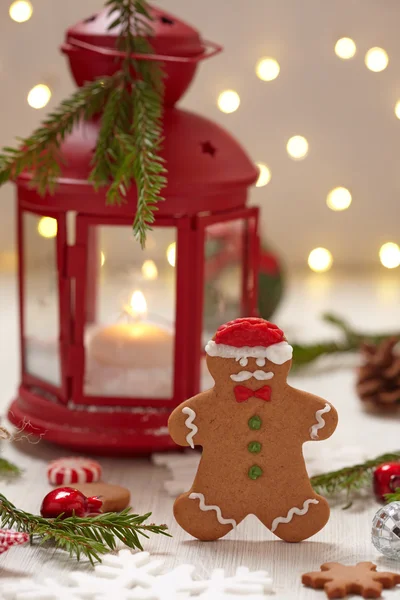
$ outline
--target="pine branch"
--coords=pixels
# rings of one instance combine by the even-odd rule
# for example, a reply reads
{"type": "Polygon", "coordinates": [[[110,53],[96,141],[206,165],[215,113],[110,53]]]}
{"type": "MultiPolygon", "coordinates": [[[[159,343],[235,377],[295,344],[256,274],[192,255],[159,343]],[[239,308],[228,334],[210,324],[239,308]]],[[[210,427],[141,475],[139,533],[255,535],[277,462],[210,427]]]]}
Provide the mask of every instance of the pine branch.
{"type": "Polygon", "coordinates": [[[19,476],[22,472],[20,468],[16,465],[3,458],[0,458],[0,478],[2,477],[19,476]]]}
{"type": "Polygon", "coordinates": [[[138,81],[135,88],[134,103],[134,122],[136,137],[137,152],[134,161],[134,173],[138,188],[138,199],[137,210],[133,226],[134,232],[143,247],[146,239],[146,231],[153,222],[157,203],[160,199],[160,193],[166,182],[164,175],[165,171],[162,159],[158,156],[161,142],[161,126],[159,122],[161,111],[149,108],[150,101],[146,98],[153,98],[152,102],[155,108],[157,104],[156,95],[154,91],[149,95],[146,91],[146,85],[144,81],[138,81]]]}
{"type": "Polygon", "coordinates": [[[86,84],[75,92],[69,99],[65,100],[44,120],[39,128],[35,130],[30,137],[19,139],[20,143],[18,148],[5,147],[0,154],[0,186],[9,180],[15,180],[25,169],[32,174],[32,184],[37,187],[40,194],[54,191],[57,177],[60,171],[60,162],[59,149],[62,142],[72,130],[74,126],[82,120],[88,120],[101,110],[107,97],[119,82],[121,78],[120,73],[110,77],[106,77],[86,84]]]}
{"type": "MultiPolygon", "coordinates": [[[[134,172],[138,187],[138,200],[136,216],[133,227],[137,238],[144,247],[147,227],[154,222],[154,213],[156,209],[156,205],[160,198],[160,193],[167,181],[164,176],[165,170],[160,153],[162,137],[162,126],[161,122],[162,110],[162,100],[164,92],[163,79],[163,73],[158,63],[145,61],[135,61],[134,66],[139,76],[134,89],[134,127],[137,151],[134,163],[134,172]]],[[[143,0],[138,0],[137,9],[134,15],[134,25],[136,33],[140,35],[139,41],[140,45],[139,52],[151,53],[153,49],[145,37],[149,35],[147,23],[150,17],[147,7],[147,3],[143,0]]]]}
{"type": "Polygon", "coordinates": [[[349,495],[354,492],[370,486],[373,470],[378,466],[386,462],[395,461],[400,461],[400,452],[394,452],[381,455],[373,459],[367,461],[363,463],[352,466],[346,467],[342,469],[315,476],[310,479],[312,485],[315,491],[322,494],[330,496],[344,491],[349,495]]]}
{"type": "Polygon", "coordinates": [[[388,503],[398,501],[400,501],[400,488],[396,488],[394,492],[385,495],[385,499],[387,502],[388,503]]]}
{"type": "Polygon", "coordinates": [[[340,342],[332,341],[323,342],[315,344],[292,344],[293,348],[293,363],[295,367],[299,367],[309,364],[321,356],[357,351],[362,343],[366,341],[377,344],[390,337],[400,338],[400,332],[373,334],[358,332],[352,329],[347,322],[335,315],[328,313],[322,316],[323,320],[339,328],[343,334],[343,338],[340,342]]]}
{"type": "Polygon", "coordinates": [[[128,508],[120,513],[106,513],[91,517],[80,518],[75,516],[67,518],[48,519],[28,513],[15,507],[4,495],[0,494],[0,526],[16,529],[40,538],[41,543],[51,540],[57,547],[65,550],[80,560],[81,556],[85,556],[92,564],[96,561],[101,561],[100,556],[116,549],[116,537],[131,549],[143,549],[140,541],[139,536],[148,537],[148,533],[160,534],[168,536],[166,525],[144,524],[152,514],[139,515],[131,514],[128,508]]]}
{"type": "MultiPolygon", "coordinates": [[[[113,179],[106,198],[110,204],[119,204],[124,202],[128,189],[135,180],[137,188],[137,206],[133,229],[135,236],[144,248],[147,232],[153,223],[157,203],[162,200],[161,191],[166,183],[164,162],[160,155],[160,150],[162,139],[162,126],[161,122],[164,90],[163,81],[163,72],[159,64],[153,61],[138,60],[131,56],[135,53],[151,54],[153,50],[148,38],[152,33],[151,18],[146,0],[108,0],[105,5],[110,7],[110,12],[118,15],[109,28],[122,27],[118,42],[118,48],[126,54],[122,67],[126,89],[131,89],[132,115],[117,113],[112,134],[114,143],[119,145],[119,159],[108,165],[108,179],[113,179]],[[128,118],[131,123],[130,128],[124,127],[118,122],[128,118]]],[[[107,138],[107,121],[104,120],[100,137],[107,138]]],[[[114,156],[118,154],[118,149],[114,147],[114,156]]],[[[109,141],[108,145],[112,148],[113,142],[109,141]]],[[[118,105],[122,111],[123,102],[118,105]]]]}

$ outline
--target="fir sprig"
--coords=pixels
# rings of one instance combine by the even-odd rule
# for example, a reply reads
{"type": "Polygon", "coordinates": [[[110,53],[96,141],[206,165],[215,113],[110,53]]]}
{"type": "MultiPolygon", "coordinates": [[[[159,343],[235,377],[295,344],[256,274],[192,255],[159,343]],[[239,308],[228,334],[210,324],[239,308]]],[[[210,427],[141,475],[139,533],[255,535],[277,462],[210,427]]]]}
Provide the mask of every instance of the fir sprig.
{"type": "Polygon", "coordinates": [[[79,560],[84,555],[92,564],[96,561],[101,561],[100,556],[116,549],[116,538],[132,549],[143,549],[140,540],[140,536],[148,537],[149,533],[160,534],[169,536],[166,525],[145,524],[152,514],[139,515],[130,513],[130,508],[118,513],[104,513],[96,516],[83,518],[74,516],[67,518],[46,519],[29,513],[15,507],[4,495],[0,494],[0,522],[1,526],[18,530],[39,538],[41,543],[52,540],[58,548],[66,550],[71,556],[75,556],[79,560]]]}
{"type": "Polygon", "coordinates": [[[86,120],[103,111],[99,137],[94,154],[90,180],[96,189],[107,185],[107,204],[120,204],[125,201],[129,188],[136,181],[137,193],[137,208],[133,226],[134,234],[144,247],[146,235],[153,222],[157,202],[162,201],[161,192],[166,183],[165,170],[160,153],[162,139],[163,71],[159,63],[152,60],[138,60],[134,55],[154,52],[148,38],[152,36],[151,17],[146,0],[107,0],[105,4],[114,18],[109,29],[120,28],[116,47],[125,54],[119,71],[113,77],[104,77],[85,85],[60,104],[29,137],[19,139],[18,148],[5,147],[0,154],[0,185],[15,179],[25,170],[32,174],[32,183],[41,194],[54,191],[60,171],[60,145],[78,122],[86,120]]]}
{"type": "Polygon", "coordinates": [[[72,130],[74,126],[82,120],[88,120],[101,110],[106,99],[121,79],[121,75],[118,73],[111,77],[105,77],[86,84],[80,88],[69,98],[65,100],[43,121],[41,126],[34,131],[30,137],[19,139],[20,144],[18,148],[5,147],[0,155],[0,185],[18,177],[25,169],[32,174],[32,184],[36,186],[41,194],[54,191],[57,177],[60,171],[60,164],[59,149],[62,142],[72,130]]]}
{"type": "Polygon", "coordinates": [[[394,492],[385,495],[385,499],[388,503],[396,501],[400,501],[400,488],[396,488],[394,492]]]}
{"type": "Polygon", "coordinates": [[[292,344],[293,348],[293,363],[295,367],[306,366],[321,356],[356,351],[363,342],[370,342],[374,344],[378,344],[390,337],[394,337],[400,339],[400,332],[385,332],[376,334],[354,331],[345,320],[331,313],[326,313],[321,317],[324,321],[333,325],[343,333],[341,341],[328,341],[310,344],[292,344]]]}
{"type": "Polygon", "coordinates": [[[6,459],[2,458],[0,458],[0,478],[4,477],[17,476],[21,474],[22,472],[20,468],[6,459]]]}
{"type": "Polygon", "coordinates": [[[324,495],[330,496],[342,492],[346,492],[348,496],[357,491],[370,486],[373,470],[381,464],[392,461],[400,461],[400,452],[395,452],[384,454],[359,464],[343,468],[339,470],[326,473],[312,477],[310,481],[315,491],[324,495]]]}
{"type": "MultiPolygon", "coordinates": [[[[162,200],[161,191],[166,183],[164,162],[160,155],[160,150],[162,139],[162,101],[164,92],[163,79],[163,72],[158,62],[134,59],[133,54],[150,54],[154,51],[148,39],[152,32],[150,24],[151,19],[146,0],[136,0],[135,4],[126,0],[107,0],[106,4],[110,9],[110,13],[117,15],[110,28],[121,27],[121,33],[117,42],[118,48],[126,55],[121,66],[124,79],[124,93],[131,89],[131,111],[124,111],[124,103],[120,102],[113,134],[115,142],[109,141],[107,146],[114,147],[112,159],[119,154],[119,160],[109,162],[102,176],[112,180],[107,197],[109,204],[119,204],[123,202],[133,181],[137,183],[137,206],[133,229],[135,235],[143,247],[145,243],[146,233],[153,223],[157,203],[162,200]],[[118,120],[125,125],[121,127],[118,120]]],[[[100,140],[107,135],[106,123],[103,123],[100,140]]]]}

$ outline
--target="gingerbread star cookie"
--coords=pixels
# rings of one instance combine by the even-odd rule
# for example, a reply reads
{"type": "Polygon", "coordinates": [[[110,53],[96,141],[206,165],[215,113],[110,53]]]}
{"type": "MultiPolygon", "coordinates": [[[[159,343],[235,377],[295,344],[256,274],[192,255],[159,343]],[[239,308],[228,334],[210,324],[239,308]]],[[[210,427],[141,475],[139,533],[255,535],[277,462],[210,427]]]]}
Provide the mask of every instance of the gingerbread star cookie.
{"type": "Polygon", "coordinates": [[[339,563],[332,562],[323,564],[320,572],[313,572],[307,573],[302,576],[302,582],[305,586],[317,589],[324,589],[328,598],[343,598],[348,594],[356,594],[366,598],[381,598],[381,593],[383,588],[388,589],[395,587],[400,581],[400,574],[388,572],[376,572],[376,565],[370,562],[361,562],[354,566],[346,566],[339,563]]]}

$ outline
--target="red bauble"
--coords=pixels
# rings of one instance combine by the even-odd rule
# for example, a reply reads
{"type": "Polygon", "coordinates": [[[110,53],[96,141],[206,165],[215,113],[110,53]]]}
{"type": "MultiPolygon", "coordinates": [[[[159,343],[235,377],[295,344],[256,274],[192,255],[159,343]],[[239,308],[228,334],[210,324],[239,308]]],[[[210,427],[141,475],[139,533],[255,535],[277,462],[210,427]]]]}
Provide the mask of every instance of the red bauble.
{"type": "Polygon", "coordinates": [[[67,518],[74,515],[78,517],[84,517],[90,514],[98,514],[102,506],[102,501],[97,497],[88,498],[81,492],[73,488],[67,487],[63,487],[54,490],[47,494],[42,503],[41,510],[41,515],[46,518],[56,518],[63,514],[63,518],[67,518]]]}
{"type": "Polygon", "coordinates": [[[380,501],[385,501],[385,495],[393,492],[398,488],[400,488],[400,462],[390,462],[388,463],[384,463],[375,469],[373,479],[374,491],[376,498],[380,501]]]}

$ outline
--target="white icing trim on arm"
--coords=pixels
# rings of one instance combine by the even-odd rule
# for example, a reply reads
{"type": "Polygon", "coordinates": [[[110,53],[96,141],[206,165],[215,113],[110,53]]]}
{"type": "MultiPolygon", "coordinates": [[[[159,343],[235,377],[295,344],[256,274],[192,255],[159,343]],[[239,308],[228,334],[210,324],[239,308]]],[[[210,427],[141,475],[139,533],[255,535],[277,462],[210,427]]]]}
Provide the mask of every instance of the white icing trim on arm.
{"type": "Polygon", "coordinates": [[[213,357],[232,358],[237,360],[244,357],[249,358],[265,358],[277,365],[281,365],[292,358],[293,348],[285,341],[273,344],[267,347],[259,346],[251,347],[247,346],[241,347],[236,347],[223,344],[216,344],[214,340],[210,340],[205,347],[205,350],[208,355],[213,357]]]}
{"type": "Polygon", "coordinates": [[[189,444],[192,449],[194,449],[194,445],[193,438],[196,434],[198,432],[198,428],[193,422],[196,417],[195,411],[189,407],[184,407],[181,413],[189,415],[185,422],[185,424],[191,431],[187,434],[186,439],[187,443],[189,444]]]}
{"type": "Polygon", "coordinates": [[[234,529],[237,525],[236,521],[232,519],[225,519],[222,515],[221,510],[218,506],[214,505],[206,505],[204,495],[200,493],[191,493],[189,496],[190,499],[199,499],[199,506],[200,510],[205,512],[208,511],[215,511],[218,522],[223,525],[230,524],[234,529]]]}
{"type": "Polygon", "coordinates": [[[286,517],[278,517],[273,520],[271,528],[271,532],[274,532],[281,523],[286,524],[292,521],[294,515],[303,516],[308,512],[310,504],[317,504],[320,502],[315,499],[308,499],[304,502],[302,510],[296,507],[291,508],[288,513],[286,517]]]}
{"type": "Polygon", "coordinates": [[[315,417],[317,423],[313,425],[310,429],[310,437],[313,441],[314,440],[318,439],[318,430],[324,427],[325,425],[325,421],[322,416],[322,415],[331,411],[331,406],[327,403],[326,403],[324,408],[317,411],[316,410],[315,417]]]}

